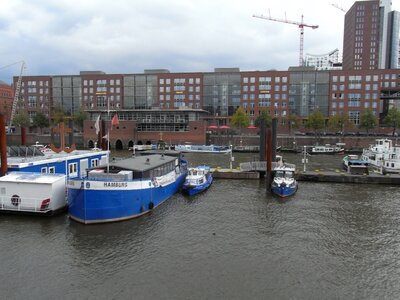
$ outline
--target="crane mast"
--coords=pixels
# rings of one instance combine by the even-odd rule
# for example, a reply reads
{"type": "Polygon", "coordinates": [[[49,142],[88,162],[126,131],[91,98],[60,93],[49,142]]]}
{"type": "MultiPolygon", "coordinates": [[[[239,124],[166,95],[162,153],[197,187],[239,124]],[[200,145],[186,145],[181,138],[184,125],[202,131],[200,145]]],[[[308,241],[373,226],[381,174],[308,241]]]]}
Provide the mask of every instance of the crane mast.
{"type": "Polygon", "coordinates": [[[303,14],[301,17],[301,22],[292,21],[290,20],[284,19],[274,18],[270,16],[258,15],[253,15],[253,17],[262,19],[267,20],[285,23],[289,24],[296,25],[300,28],[300,39],[299,60],[299,66],[303,66],[304,64],[304,58],[303,54],[304,50],[304,27],[308,27],[314,29],[316,29],[320,26],[316,25],[313,25],[305,24],[303,18],[303,14]]]}
{"type": "Polygon", "coordinates": [[[18,103],[21,88],[23,69],[24,71],[25,66],[25,62],[23,60],[21,63],[21,67],[20,72],[16,86],[15,91],[14,97],[12,105],[12,109],[9,122],[9,129],[11,128],[13,119],[15,115],[16,110],[18,103]]]}

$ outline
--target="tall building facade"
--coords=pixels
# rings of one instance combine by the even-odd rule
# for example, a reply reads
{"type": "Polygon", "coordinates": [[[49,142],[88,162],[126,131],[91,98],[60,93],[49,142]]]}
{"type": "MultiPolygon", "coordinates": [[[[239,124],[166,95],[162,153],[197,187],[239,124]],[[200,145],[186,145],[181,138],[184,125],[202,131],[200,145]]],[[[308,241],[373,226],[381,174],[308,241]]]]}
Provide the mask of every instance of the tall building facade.
{"type": "Polygon", "coordinates": [[[343,70],[383,69],[392,68],[398,68],[398,58],[392,53],[396,51],[398,57],[399,44],[398,25],[398,14],[391,11],[391,0],[373,0],[371,1],[356,1],[345,16],[343,42],[343,70]]]}
{"type": "Polygon", "coordinates": [[[4,115],[6,123],[8,124],[12,109],[13,97],[13,90],[12,86],[11,86],[6,83],[2,81],[0,81],[0,112],[4,115]]]}
{"type": "MultiPolygon", "coordinates": [[[[292,67],[285,71],[270,70],[266,71],[241,71],[237,68],[216,69],[212,72],[173,73],[165,70],[146,71],[142,74],[107,74],[103,72],[82,72],[78,75],[42,76],[24,76],[18,106],[19,111],[26,111],[31,118],[39,111],[51,118],[56,108],[61,108],[68,115],[72,115],[81,108],[90,113],[92,120],[97,118],[99,111],[121,112],[120,117],[127,120],[139,119],[143,124],[162,123],[163,117],[154,119],[149,111],[170,111],[199,110],[208,112],[206,119],[214,125],[228,125],[231,117],[240,106],[245,110],[252,125],[263,110],[278,119],[281,126],[285,125],[289,116],[293,115],[305,119],[314,111],[318,110],[327,117],[339,114],[347,115],[357,125],[364,110],[371,109],[377,117],[383,118],[389,104],[397,101],[396,94],[400,94],[400,69],[346,70],[317,70],[313,67],[292,67]],[[140,119],[138,114],[128,112],[141,110],[144,115],[140,119]]],[[[177,131],[187,131],[187,121],[194,120],[174,116],[174,126],[170,127],[177,131]]],[[[157,131],[160,127],[143,125],[143,130],[157,131]]]]}

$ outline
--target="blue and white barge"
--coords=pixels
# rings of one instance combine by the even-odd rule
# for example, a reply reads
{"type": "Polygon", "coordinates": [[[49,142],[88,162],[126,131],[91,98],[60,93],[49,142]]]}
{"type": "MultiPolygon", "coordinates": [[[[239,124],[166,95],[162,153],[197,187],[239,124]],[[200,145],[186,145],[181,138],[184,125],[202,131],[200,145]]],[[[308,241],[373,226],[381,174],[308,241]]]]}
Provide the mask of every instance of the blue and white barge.
{"type": "Polygon", "coordinates": [[[182,159],[180,152],[178,156],[172,156],[161,154],[138,156],[113,162],[109,164],[97,167],[88,171],[86,177],[68,179],[67,185],[69,209],[69,215],[71,219],[86,224],[120,221],[137,217],[148,213],[165,201],[181,189],[187,175],[187,161],[182,159]]]}

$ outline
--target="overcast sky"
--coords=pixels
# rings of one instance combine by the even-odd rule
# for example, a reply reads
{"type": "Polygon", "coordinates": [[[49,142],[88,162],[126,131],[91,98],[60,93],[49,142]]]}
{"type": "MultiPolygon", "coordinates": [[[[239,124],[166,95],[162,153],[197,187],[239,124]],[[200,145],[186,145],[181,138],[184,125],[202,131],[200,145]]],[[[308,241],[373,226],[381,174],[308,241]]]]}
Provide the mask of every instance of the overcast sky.
{"type": "MultiPolygon", "coordinates": [[[[350,0],[332,1],[326,0],[283,0],[277,1],[255,0],[70,0],[0,0],[0,79],[10,84],[13,76],[18,76],[21,64],[8,65],[23,60],[27,63],[23,75],[75,75],[84,70],[99,70],[109,73],[142,73],[146,69],[167,69],[173,72],[212,72],[214,68],[227,67],[238,67],[243,71],[252,70],[287,70],[289,66],[299,65],[300,29],[295,25],[254,18],[253,15],[270,15],[275,18],[299,22],[304,14],[304,23],[310,25],[320,25],[318,29],[305,28],[304,41],[304,54],[325,54],[337,48],[342,52],[344,12],[331,5],[334,3],[347,10],[351,7],[354,1],[350,0]]],[[[400,11],[400,0],[393,0],[392,9],[400,11]]]]}

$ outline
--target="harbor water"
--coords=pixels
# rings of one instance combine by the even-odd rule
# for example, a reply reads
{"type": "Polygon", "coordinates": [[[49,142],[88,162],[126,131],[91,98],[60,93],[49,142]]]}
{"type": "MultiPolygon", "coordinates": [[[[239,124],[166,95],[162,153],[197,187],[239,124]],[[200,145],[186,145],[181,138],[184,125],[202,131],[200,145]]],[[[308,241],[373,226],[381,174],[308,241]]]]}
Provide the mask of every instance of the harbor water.
{"type": "MultiPolygon", "coordinates": [[[[1,274],[0,287],[2,299],[391,299],[400,298],[400,221],[400,186],[300,182],[298,193],[287,199],[279,199],[267,192],[264,180],[231,180],[217,179],[206,192],[190,198],[179,193],[149,214],[140,218],[117,223],[94,225],[82,225],[71,220],[64,214],[49,218],[0,214],[0,262],[1,274]]],[[[191,165],[207,164],[213,167],[229,167],[229,155],[185,154],[191,165]]],[[[340,169],[341,156],[322,155],[309,158],[308,169],[323,168],[340,169]]],[[[258,160],[258,154],[235,154],[234,168],[242,161],[258,160]]],[[[283,156],[289,163],[296,163],[298,169],[303,169],[300,154],[289,154],[283,156]]]]}

